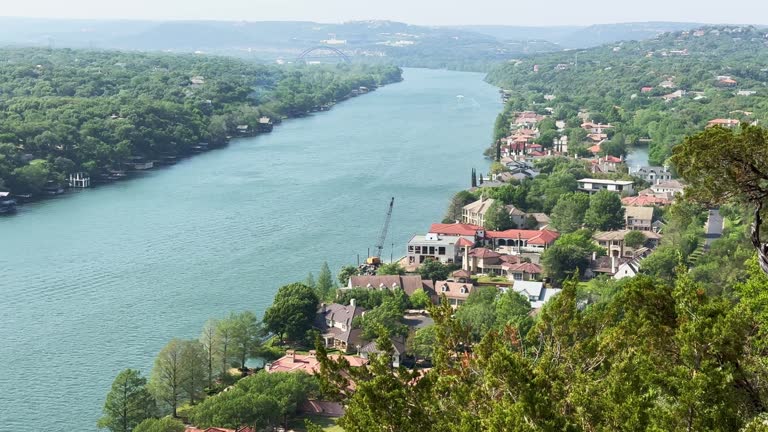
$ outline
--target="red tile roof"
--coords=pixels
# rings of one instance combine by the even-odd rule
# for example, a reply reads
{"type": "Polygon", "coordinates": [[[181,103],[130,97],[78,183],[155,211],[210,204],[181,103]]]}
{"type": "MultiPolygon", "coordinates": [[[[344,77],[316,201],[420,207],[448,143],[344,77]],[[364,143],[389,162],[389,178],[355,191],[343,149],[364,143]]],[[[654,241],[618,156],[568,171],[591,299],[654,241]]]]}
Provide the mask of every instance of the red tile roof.
{"type": "Polygon", "coordinates": [[[648,206],[661,205],[659,206],[667,205],[671,203],[669,199],[660,198],[650,195],[641,195],[639,196],[635,196],[622,198],[622,204],[626,206],[636,206],[641,207],[648,206]]]}
{"type": "Polygon", "coordinates": [[[530,274],[542,274],[543,272],[542,267],[536,264],[532,263],[526,263],[512,264],[504,263],[501,267],[509,272],[522,272],[530,274]]]}
{"type": "Polygon", "coordinates": [[[493,258],[497,258],[501,256],[501,254],[486,248],[476,248],[471,250],[469,254],[470,256],[479,258],[484,259],[493,258]]]}
{"type": "Polygon", "coordinates": [[[447,235],[474,236],[476,235],[478,230],[484,230],[482,227],[474,225],[466,224],[448,224],[436,223],[431,225],[429,232],[432,233],[447,235]]]}
{"type": "Polygon", "coordinates": [[[546,230],[508,230],[504,231],[489,231],[486,233],[487,237],[495,239],[520,239],[527,240],[527,243],[533,245],[547,245],[552,243],[560,236],[557,232],[546,230]]]}
{"type": "Polygon", "coordinates": [[[455,246],[458,247],[470,247],[474,246],[474,243],[472,241],[465,239],[467,238],[462,237],[456,242],[455,246]]]}
{"type": "MultiPolygon", "coordinates": [[[[265,369],[268,373],[281,372],[288,372],[303,371],[311,375],[316,373],[320,370],[319,360],[313,355],[292,354],[294,355],[287,355],[273,362],[265,369]]],[[[352,367],[359,367],[367,364],[368,360],[358,357],[346,355],[344,357],[352,367]]],[[[330,354],[328,358],[336,359],[339,355],[330,354]]]]}

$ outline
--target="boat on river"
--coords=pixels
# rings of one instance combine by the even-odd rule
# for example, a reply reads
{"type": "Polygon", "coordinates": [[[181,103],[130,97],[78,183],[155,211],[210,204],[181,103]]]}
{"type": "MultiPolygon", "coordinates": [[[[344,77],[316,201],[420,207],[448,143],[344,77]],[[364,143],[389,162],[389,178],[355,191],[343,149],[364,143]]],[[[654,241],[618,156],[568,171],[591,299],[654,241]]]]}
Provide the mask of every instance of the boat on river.
{"type": "Polygon", "coordinates": [[[10,214],[16,212],[16,201],[11,197],[9,192],[0,192],[0,215],[10,214]]]}

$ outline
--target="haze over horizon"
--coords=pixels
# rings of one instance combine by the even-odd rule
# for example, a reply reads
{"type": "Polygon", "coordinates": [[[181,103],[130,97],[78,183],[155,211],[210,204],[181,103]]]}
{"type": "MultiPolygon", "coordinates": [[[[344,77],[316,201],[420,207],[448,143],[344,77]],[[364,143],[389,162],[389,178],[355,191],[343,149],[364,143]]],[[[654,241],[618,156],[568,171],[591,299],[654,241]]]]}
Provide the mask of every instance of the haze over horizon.
{"type": "Polygon", "coordinates": [[[768,16],[768,2],[749,1],[739,7],[722,8],[722,3],[710,0],[671,2],[663,0],[647,0],[617,7],[615,2],[608,0],[587,0],[576,3],[564,0],[554,0],[543,10],[538,3],[501,3],[496,0],[475,0],[469,8],[464,4],[453,5],[431,0],[416,3],[405,0],[391,0],[386,3],[386,8],[353,0],[330,0],[323,2],[308,0],[291,0],[278,3],[264,0],[220,0],[214,3],[184,0],[135,0],[129,3],[104,2],[100,0],[31,0],[23,2],[17,1],[3,6],[0,16],[7,17],[76,19],[171,20],[272,21],[309,21],[331,23],[361,20],[390,20],[422,25],[502,25],[525,26],[564,26],[657,21],[723,24],[763,24],[752,20],[759,16],[768,16]]]}

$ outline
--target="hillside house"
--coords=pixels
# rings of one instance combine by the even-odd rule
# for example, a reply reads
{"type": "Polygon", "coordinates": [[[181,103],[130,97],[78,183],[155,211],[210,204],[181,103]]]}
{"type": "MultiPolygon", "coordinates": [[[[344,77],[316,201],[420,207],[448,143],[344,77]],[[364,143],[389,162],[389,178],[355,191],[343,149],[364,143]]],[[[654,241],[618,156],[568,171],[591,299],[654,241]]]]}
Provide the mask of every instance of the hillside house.
{"type": "Polygon", "coordinates": [[[620,194],[625,193],[630,194],[634,193],[633,185],[633,181],[598,179],[585,178],[578,180],[579,190],[590,193],[590,194],[595,193],[601,190],[606,190],[620,194]]]}
{"type": "Polygon", "coordinates": [[[636,249],[630,247],[625,245],[624,240],[626,236],[632,230],[617,230],[619,231],[596,232],[593,236],[593,240],[601,247],[606,249],[608,256],[612,257],[623,258],[627,257],[634,258],[641,249],[652,249],[659,245],[662,235],[652,231],[638,231],[645,235],[646,239],[646,243],[642,246],[636,249]]]}
{"type": "Polygon", "coordinates": [[[362,316],[366,311],[361,307],[356,306],[356,302],[353,298],[348,306],[337,304],[322,304],[317,314],[315,326],[319,329],[326,347],[340,350],[345,353],[349,353],[358,350],[362,347],[363,341],[361,335],[362,330],[358,329],[352,328],[353,319],[362,316]]]}
{"type": "Polygon", "coordinates": [[[627,230],[646,231],[652,231],[653,214],[654,210],[652,207],[626,206],[624,207],[625,213],[625,226],[627,230]]]}
{"type": "Polygon", "coordinates": [[[485,216],[490,207],[494,204],[495,200],[481,197],[480,199],[463,207],[462,216],[462,223],[483,226],[485,222],[485,216]]]}
{"type": "Polygon", "coordinates": [[[461,247],[458,243],[469,242],[472,246],[474,242],[473,236],[442,235],[435,233],[428,233],[424,235],[416,235],[412,237],[407,246],[407,255],[409,264],[421,264],[428,259],[436,260],[445,264],[458,263],[461,259],[461,247]]]}
{"type": "Polygon", "coordinates": [[[672,172],[670,171],[668,166],[661,167],[655,166],[642,166],[635,169],[630,169],[630,174],[636,177],[638,177],[651,184],[657,184],[665,181],[672,180],[672,172]]]}

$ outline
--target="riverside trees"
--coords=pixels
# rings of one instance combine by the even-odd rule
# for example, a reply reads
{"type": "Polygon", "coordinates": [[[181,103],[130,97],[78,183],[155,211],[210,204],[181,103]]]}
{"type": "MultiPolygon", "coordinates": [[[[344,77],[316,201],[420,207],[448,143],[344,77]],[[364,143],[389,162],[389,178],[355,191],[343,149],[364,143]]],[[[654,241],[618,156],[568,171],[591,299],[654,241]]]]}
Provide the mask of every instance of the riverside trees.
{"type": "Polygon", "coordinates": [[[151,160],[166,156],[186,154],[198,143],[223,144],[239,125],[248,125],[251,130],[256,130],[261,116],[276,118],[303,114],[314,108],[342,98],[361,85],[370,87],[400,80],[400,71],[397,67],[356,65],[339,67],[285,68],[266,66],[222,57],[73,50],[23,49],[0,49],[0,56],[7,61],[0,64],[0,184],[16,193],[38,193],[48,181],[60,183],[72,172],[86,172],[93,176],[121,167],[132,156],[151,160]]]}
{"type": "Polygon", "coordinates": [[[140,372],[130,369],[126,369],[118,374],[113,383],[110,391],[107,395],[103,411],[104,415],[98,422],[98,427],[108,429],[112,432],[130,432],[141,422],[155,413],[155,401],[147,387],[147,380],[141,376],[140,372]]]}

